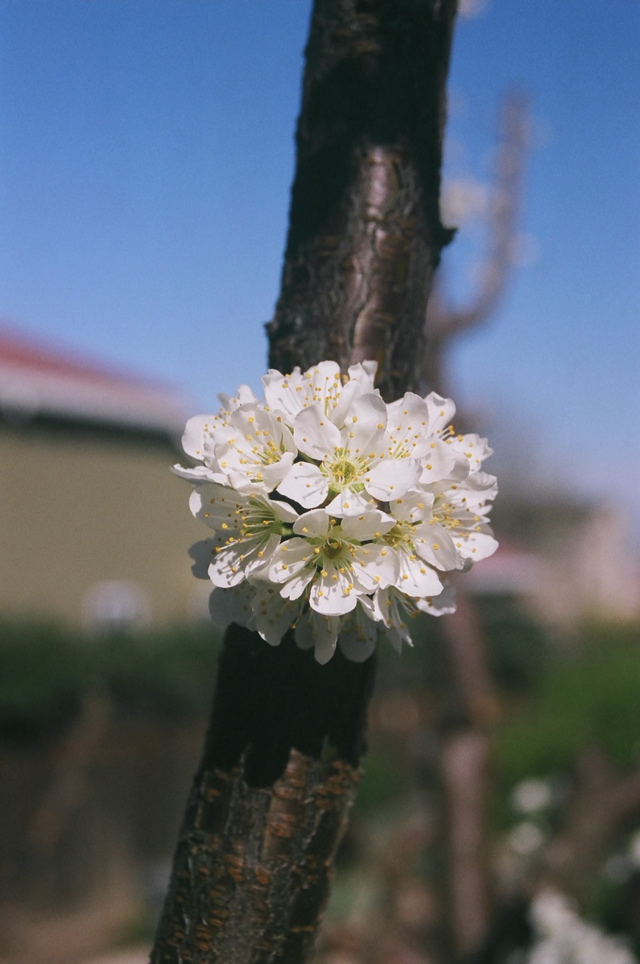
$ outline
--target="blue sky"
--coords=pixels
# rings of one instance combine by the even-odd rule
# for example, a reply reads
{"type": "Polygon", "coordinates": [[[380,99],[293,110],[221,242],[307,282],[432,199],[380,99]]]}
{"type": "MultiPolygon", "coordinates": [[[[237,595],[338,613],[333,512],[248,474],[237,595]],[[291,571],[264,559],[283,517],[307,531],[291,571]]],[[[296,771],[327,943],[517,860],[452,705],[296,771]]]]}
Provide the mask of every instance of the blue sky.
{"type": "MultiPolygon", "coordinates": [[[[215,408],[216,393],[246,381],[258,388],[267,353],[262,323],[270,318],[278,290],[294,159],[293,139],[310,6],[305,0],[3,0],[0,4],[0,317],[29,333],[66,344],[111,363],[165,379],[189,391],[195,410],[215,408]]],[[[579,489],[639,507],[640,349],[640,58],[640,2],[630,0],[489,0],[482,16],[458,22],[452,63],[449,175],[489,180],[499,100],[515,84],[527,92],[532,106],[535,148],[528,159],[523,229],[536,256],[517,271],[493,321],[457,345],[450,362],[457,397],[495,419],[503,458],[533,443],[536,459],[579,489]]],[[[462,240],[448,255],[461,292],[470,267],[462,240]]]]}

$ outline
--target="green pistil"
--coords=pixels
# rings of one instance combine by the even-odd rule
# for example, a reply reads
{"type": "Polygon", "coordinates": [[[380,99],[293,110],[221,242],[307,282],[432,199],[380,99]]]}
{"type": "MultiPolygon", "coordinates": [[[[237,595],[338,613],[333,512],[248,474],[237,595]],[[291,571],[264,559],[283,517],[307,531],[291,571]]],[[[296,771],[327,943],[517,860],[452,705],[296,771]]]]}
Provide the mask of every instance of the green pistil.
{"type": "Polygon", "coordinates": [[[342,484],[347,485],[354,481],[360,473],[354,464],[345,458],[332,465],[332,473],[337,482],[342,484]]]}
{"type": "Polygon", "coordinates": [[[410,523],[397,523],[390,531],[386,533],[382,541],[390,545],[395,549],[403,545],[413,551],[413,543],[412,539],[414,526],[410,523]]]}
{"type": "Polygon", "coordinates": [[[313,562],[317,569],[322,570],[325,568],[325,562],[329,562],[333,565],[339,564],[339,566],[349,570],[352,568],[351,561],[349,557],[353,549],[351,542],[347,543],[338,538],[340,527],[336,526],[329,537],[324,539],[315,539],[311,541],[320,552],[314,554],[313,562]]]}
{"type": "Polygon", "coordinates": [[[367,465],[362,459],[351,457],[345,449],[338,449],[334,452],[333,461],[325,460],[320,467],[321,471],[329,480],[329,489],[331,493],[336,494],[347,488],[355,492],[361,491],[365,488],[363,483],[357,481],[361,476],[367,465]]]}

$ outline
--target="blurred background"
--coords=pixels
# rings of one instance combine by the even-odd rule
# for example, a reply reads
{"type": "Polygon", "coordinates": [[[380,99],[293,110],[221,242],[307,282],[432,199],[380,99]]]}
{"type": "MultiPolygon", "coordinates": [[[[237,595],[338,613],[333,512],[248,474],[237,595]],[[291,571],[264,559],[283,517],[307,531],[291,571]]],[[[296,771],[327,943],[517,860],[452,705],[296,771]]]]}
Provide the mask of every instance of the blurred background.
{"type": "MultiPolygon", "coordinates": [[[[191,577],[187,547],[202,535],[187,509],[188,487],[169,472],[187,416],[219,407],[215,395],[247,382],[258,392],[267,354],[264,332],[277,296],[294,159],[293,139],[311,4],[305,0],[5,0],[0,6],[0,486],[0,960],[16,964],[80,962],[145,944],[152,932],[214,685],[219,639],[207,618],[207,588],[191,577]]],[[[640,362],[640,69],[636,52],[640,17],[638,0],[467,0],[461,6],[452,59],[443,194],[443,219],[460,230],[444,257],[426,325],[433,349],[424,369],[430,385],[458,401],[460,425],[489,436],[501,491],[493,516],[501,548],[465,578],[490,670],[491,776],[483,832],[493,901],[507,909],[486,961],[543,961],[543,934],[564,926],[564,950],[546,948],[552,964],[592,941],[599,962],[640,960],[640,402],[637,374],[640,362]],[[562,906],[534,911],[546,872],[563,859],[562,906]]],[[[438,808],[433,782],[432,722],[446,712],[441,678],[446,619],[417,625],[414,649],[398,658],[383,641],[364,782],[341,859],[317,959],[330,964],[430,964],[430,935],[442,925],[438,808]]]]}

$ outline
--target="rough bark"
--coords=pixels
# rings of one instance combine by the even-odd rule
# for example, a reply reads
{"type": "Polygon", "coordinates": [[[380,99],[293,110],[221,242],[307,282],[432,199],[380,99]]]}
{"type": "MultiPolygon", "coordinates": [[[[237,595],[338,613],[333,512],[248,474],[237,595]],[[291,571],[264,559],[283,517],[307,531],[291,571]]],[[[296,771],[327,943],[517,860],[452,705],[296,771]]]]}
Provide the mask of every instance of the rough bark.
{"type": "MultiPolygon", "coordinates": [[[[445,0],[316,0],[309,39],[297,141],[298,153],[280,298],[269,330],[271,365],[283,371],[333,358],[345,369],[355,361],[373,358],[380,363],[380,390],[391,399],[417,384],[423,347],[422,330],[432,275],[447,237],[438,215],[445,84],[456,2],[445,0]]],[[[153,964],[303,962],[308,956],[326,899],[331,866],[357,786],[375,659],[356,665],[337,654],[323,667],[288,638],[274,650],[255,634],[232,625],[225,640],[210,729],[178,843],[170,888],[151,958],[153,964]]]]}
{"type": "Polygon", "coordinates": [[[423,321],[433,274],[443,246],[453,234],[442,227],[439,211],[441,150],[445,111],[445,89],[456,0],[317,0],[307,50],[302,109],[297,135],[297,169],[292,191],[290,222],[280,297],[270,329],[270,365],[288,372],[296,363],[304,369],[324,358],[337,360],[341,365],[368,358],[378,360],[380,390],[391,399],[417,384],[424,353],[423,321]]]}
{"type": "Polygon", "coordinates": [[[328,665],[317,664],[310,653],[298,649],[289,633],[278,648],[269,647],[256,633],[232,625],[226,635],[212,717],[201,763],[195,777],[174,860],[171,884],[151,959],[154,964],[173,962],[224,962],[260,964],[304,961],[311,947],[328,892],[330,870],[360,778],[359,763],[365,744],[365,717],[375,672],[375,659],[353,664],[337,652],[328,665]]]}

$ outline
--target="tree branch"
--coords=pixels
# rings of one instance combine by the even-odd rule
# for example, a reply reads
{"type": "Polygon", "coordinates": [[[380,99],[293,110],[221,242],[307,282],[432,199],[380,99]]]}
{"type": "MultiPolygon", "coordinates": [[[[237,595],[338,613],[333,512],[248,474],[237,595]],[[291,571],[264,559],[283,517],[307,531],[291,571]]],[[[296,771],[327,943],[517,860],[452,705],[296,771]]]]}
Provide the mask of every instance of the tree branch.
{"type": "Polygon", "coordinates": [[[479,281],[479,286],[470,303],[465,306],[455,306],[440,274],[428,304],[425,323],[425,332],[428,349],[425,359],[425,380],[430,389],[447,394],[444,367],[445,356],[454,338],[484,323],[490,318],[505,290],[513,264],[515,239],[522,203],[522,187],[529,126],[527,101],[521,93],[511,92],[505,99],[501,110],[495,179],[488,221],[488,250],[479,281]]]}

